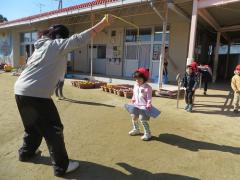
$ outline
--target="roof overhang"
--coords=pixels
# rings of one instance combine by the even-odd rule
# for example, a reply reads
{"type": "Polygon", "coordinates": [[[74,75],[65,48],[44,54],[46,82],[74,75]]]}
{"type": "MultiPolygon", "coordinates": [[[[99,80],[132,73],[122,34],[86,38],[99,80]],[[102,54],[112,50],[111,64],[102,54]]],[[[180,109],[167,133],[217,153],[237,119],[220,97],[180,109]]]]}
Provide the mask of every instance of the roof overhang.
{"type": "Polygon", "coordinates": [[[116,7],[134,4],[135,3],[147,2],[147,0],[97,0],[99,1],[94,1],[90,3],[86,3],[61,9],[59,10],[52,11],[36,15],[11,21],[0,24],[0,29],[1,29],[18,26],[31,24],[51,19],[67,16],[78,14],[82,14],[92,12],[92,11],[103,10],[116,7]]]}
{"type": "Polygon", "coordinates": [[[227,42],[235,42],[237,41],[235,40],[240,38],[240,32],[239,34],[240,28],[240,18],[239,20],[240,14],[240,10],[239,12],[240,4],[240,0],[210,0],[212,1],[206,0],[198,0],[198,13],[201,18],[216,31],[221,33],[224,38],[227,42]]]}
{"type": "Polygon", "coordinates": [[[198,9],[207,8],[215,6],[220,6],[232,3],[239,2],[240,2],[240,0],[199,0],[198,5],[198,9]]]}

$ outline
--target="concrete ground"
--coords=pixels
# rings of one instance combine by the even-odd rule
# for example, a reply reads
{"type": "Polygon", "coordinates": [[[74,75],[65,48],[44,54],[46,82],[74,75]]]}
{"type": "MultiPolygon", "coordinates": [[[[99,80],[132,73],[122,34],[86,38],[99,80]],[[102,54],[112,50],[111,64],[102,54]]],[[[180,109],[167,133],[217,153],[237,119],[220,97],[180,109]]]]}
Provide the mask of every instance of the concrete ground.
{"type": "Polygon", "coordinates": [[[129,100],[105,93],[100,90],[82,90],[72,87],[68,81],[63,89],[68,101],[56,101],[56,105],[58,109],[65,127],[64,131],[66,146],[70,157],[80,162],[81,166],[76,172],[62,178],[55,178],[50,164],[49,155],[44,141],[41,146],[42,156],[34,159],[34,163],[22,163],[18,161],[17,149],[21,146],[23,133],[23,129],[14,99],[13,90],[13,86],[16,79],[8,74],[0,74],[0,176],[0,180],[41,180],[64,179],[97,180],[189,180],[201,179],[208,180],[236,180],[240,179],[240,116],[233,116],[230,110],[231,98],[228,91],[216,90],[210,90],[207,97],[202,96],[200,90],[197,94],[195,100],[195,111],[191,114],[183,111],[184,103],[182,99],[180,109],[176,109],[176,100],[161,98],[153,98],[153,104],[161,109],[162,113],[160,117],[149,122],[154,136],[152,141],[148,142],[141,141],[139,137],[129,137],[128,132],[131,128],[130,118],[126,111],[122,108],[129,100]]]}

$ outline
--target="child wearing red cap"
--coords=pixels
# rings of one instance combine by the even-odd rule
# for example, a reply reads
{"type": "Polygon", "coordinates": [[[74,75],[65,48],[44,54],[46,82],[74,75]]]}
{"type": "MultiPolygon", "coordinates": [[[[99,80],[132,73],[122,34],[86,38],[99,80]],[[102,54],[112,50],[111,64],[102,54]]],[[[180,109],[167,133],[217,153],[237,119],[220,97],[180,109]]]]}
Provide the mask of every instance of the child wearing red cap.
{"type": "Polygon", "coordinates": [[[192,65],[188,65],[186,69],[186,71],[185,75],[182,80],[182,85],[185,89],[185,99],[186,105],[185,110],[188,112],[192,112],[193,106],[193,97],[198,84],[198,79],[197,75],[194,71],[195,66],[194,68],[192,65]]]}
{"type": "Polygon", "coordinates": [[[144,68],[139,68],[134,72],[133,76],[136,82],[136,84],[134,85],[132,101],[132,104],[134,104],[136,108],[133,114],[131,114],[132,120],[133,128],[129,133],[129,135],[133,136],[140,135],[140,131],[138,119],[142,123],[144,130],[144,135],[140,138],[145,141],[152,139],[151,138],[151,133],[148,121],[150,117],[147,113],[146,115],[146,110],[147,110],[151,109],[152,105],[152,89],[150,85],[147,82],[149,78],[149,70],[144,68]]]}
{"type": "Polygon", "coordinates": [[[232,79],[231,84],[231,86],[234,92],[234,113],[238,113],[238,109],[240,98],[240,64],[238,65],[237,65],[234,74],[235,72],[235,74],[232,79]]]}

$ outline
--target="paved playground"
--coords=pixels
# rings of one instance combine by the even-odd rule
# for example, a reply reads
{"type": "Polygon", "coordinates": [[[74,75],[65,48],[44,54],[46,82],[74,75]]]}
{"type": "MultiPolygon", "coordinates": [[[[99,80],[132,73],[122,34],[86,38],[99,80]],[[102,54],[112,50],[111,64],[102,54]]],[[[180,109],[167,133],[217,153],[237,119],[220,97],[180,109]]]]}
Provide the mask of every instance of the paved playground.
{"type": "MultiPolygon", "coordinates": [[[[62,121],[65,126],[64,132],[66,145],[70,158],[80,162],[80,169],[64,178],[69,179],[92,180],[191,180],[199,179],[210,180],[236,180],[240,179],[240,116],[233,116],[229,109],[232,102],[232,97],[227,90],[210,90],[207,97],[201,96],[202,92],[198,91],[195,100],[195,111],[192,113],[187,113],[183,110],[184,104],[183,99],[180,104],[181,109],[176,109],[176,100],[163,98],[153,98],[153,104],[161,109],[162,113],[159,118],[150,122],[151,129],[154,136],[153,140],[149,142],[142,142],[139,137],[129,137],[128,132],[131,128],[129,116],[122,107],[129,100],[105,93],[100,90],[82,90],[72,87],[69,80],[64,88],[65,96],[69,98],[65,101],[55,101],[61,116],[62,121]]],[[[23,129],[14,99],[13,91],[13,87],[16,77],[10,76],[10,74],[0,74],[0,176],[0,180],[47,180],[58,179],[53,176],[53,172],[50,166],[50,160],[45,142],[41,144],[42,156],[34,158],[34,163],[22,163],[18,161],[18,157],[17,150],[22,143],[23,129]]]]}

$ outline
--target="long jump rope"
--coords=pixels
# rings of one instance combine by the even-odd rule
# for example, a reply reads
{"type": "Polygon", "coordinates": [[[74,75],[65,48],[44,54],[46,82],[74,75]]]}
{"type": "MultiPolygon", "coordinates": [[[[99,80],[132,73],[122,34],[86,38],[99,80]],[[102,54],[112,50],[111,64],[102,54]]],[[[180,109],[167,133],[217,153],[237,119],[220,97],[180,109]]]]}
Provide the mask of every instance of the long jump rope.
{"type": "Polygon", "coordinates": [[[137,25],[133,23],[122,18],[112,14],[105,14],[105,18],[106,18],[108,25],[109,23],[109,15],[110,15],[115,18],[133,27],[137,30],[137,34],[136,38],[137,44],[137,57],[139,60],[139,55],[140,41],[139,34],[140,36],[140,27],[137,25]]]}
{"type": "MultiPolygon", "coordinates": [[[[139,36],[140,30],[138,29],[140,29],[138,25],[137,27],[137,25],[122,18],[112,14],[105,14],[105,17],[108,24],[110,24],[109,19],[109,15],[110,15],[115,18],[127,24],[128,24],[133,27],[137,29],[137,40],[136,38],[137,42],[137,55],[139,58],[139,36]]],[[[93,67],[92,67],[93,65],[91,60],[91,77],[92,75],[92,71],[93,67]]],[[[93,39],[91,39],[91,44],[93,44],[93,39]]],[[[91,49],[91,57],[92,55],[92,47],[91,49]]],[[[92,25],[93,27],[93,24],[92,25]]],[[[91,58],[92,60],[92,57],[91,58]]]]}

